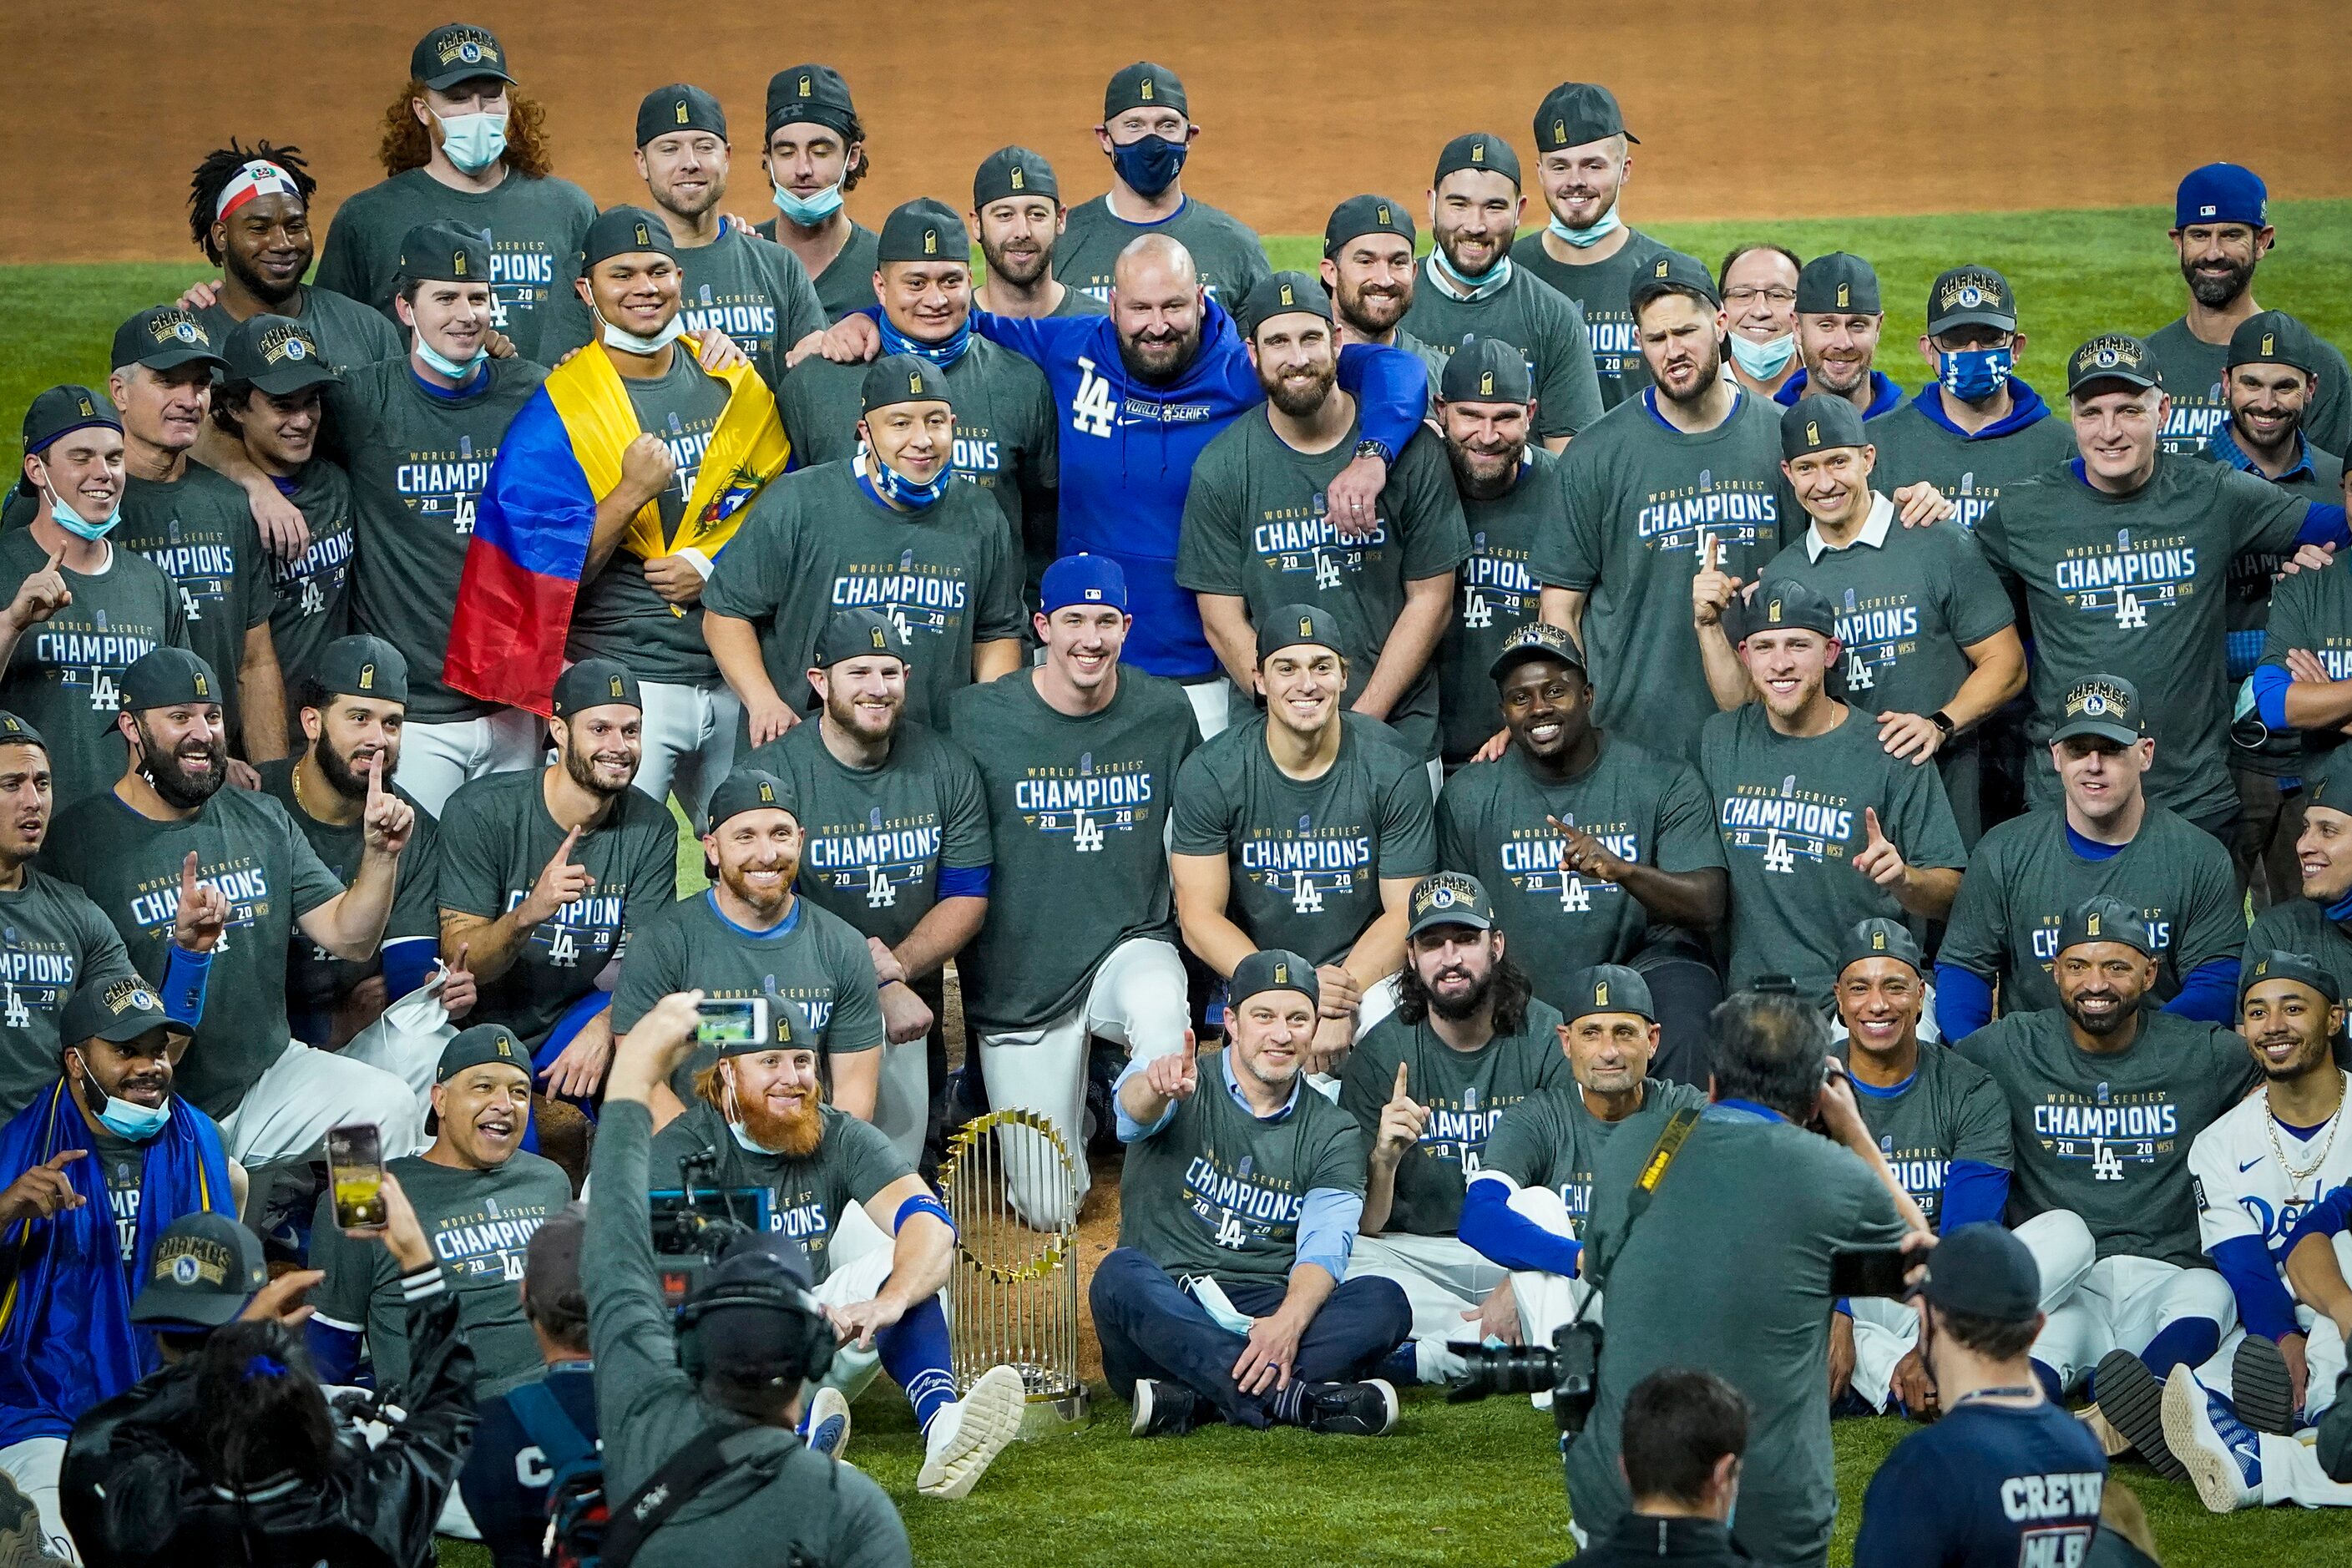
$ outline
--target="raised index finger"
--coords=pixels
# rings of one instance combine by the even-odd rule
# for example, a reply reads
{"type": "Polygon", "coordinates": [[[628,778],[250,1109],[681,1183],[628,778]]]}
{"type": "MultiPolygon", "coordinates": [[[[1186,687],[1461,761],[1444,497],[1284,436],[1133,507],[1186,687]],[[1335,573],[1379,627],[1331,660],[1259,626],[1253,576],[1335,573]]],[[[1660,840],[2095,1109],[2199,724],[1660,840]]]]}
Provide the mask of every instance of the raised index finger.
{"type": "Polygon", "coordinates": [[[181,891],[183,901],[192,900],[195,895],[198,858],[196,851],[191,850],[184,857],[182,870],[181,891]]]}
{"type": "Polygon", "coordinates": [[[567,834],[559,850],[554,864],[568,865],[582,833],[582,828],[575,825],[567,834]]]}
{"type": "Polygon", "coordinates": [[[89,1152],[85,1149],[68,1149],[61,1152],[44,1163],[47,1168],[60,1172],[68,1165],[83,1158],[89,1152]]]}
{"type": "Polygon", "coordinates": [[[1403,1099],[1407,1097],[1408,1088],[1409,1063],[1400,1062],[1394,1080],[1393,1098],[1403,1099]]]}
{"type": "Polygon", "coordinates": [[[59,569],[64,550],[61,546],[50,552],[44,570],[48,573],[57,573],[59,569]]]}

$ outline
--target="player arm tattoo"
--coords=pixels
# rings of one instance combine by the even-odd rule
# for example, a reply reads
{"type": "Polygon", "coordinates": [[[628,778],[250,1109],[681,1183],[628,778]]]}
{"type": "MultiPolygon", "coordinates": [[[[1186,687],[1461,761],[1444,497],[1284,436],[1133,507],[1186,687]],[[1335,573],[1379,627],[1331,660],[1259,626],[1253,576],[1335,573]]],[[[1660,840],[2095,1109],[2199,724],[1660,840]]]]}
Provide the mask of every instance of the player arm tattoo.
{"type": "Polygon", "coordinates": [[[467,965],[475,975],[478,985],[487,985],[503,975],[513,964],[533,923],[520,921],[520,907],[496,920],[444,908],[439,912],[441,954],[444,962],[455,964],[463,950],[467,965]]]}
{"type": "Polygon", "coordinates": [[[1385,721],[1425,668],[1442,638],[1452,612],[1454,573],[1449,572],[1405,583],[1405,602],[1382,645],[1374,668],[1353,706],[1357,711],[1385,721]]]}
{"type": "Polygon", "coordinates": [[[1590,597],[1589,592],[1545,584],[1539,595],[1539,615],[1544,623],[1559,626],[1569,631],[1580,649],[1584,647],[1580,622],[1590,597]]]}

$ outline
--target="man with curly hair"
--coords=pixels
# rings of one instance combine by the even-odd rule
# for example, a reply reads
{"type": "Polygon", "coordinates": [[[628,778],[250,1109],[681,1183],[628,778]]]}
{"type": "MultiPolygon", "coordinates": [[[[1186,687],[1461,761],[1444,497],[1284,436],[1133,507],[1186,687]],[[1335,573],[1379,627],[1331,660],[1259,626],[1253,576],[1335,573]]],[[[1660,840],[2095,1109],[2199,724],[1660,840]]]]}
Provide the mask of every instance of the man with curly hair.
{"type": "Polygon", "coordinates": [[[879,235],[849,217],[843,200],[871,171],[866,132],[843,76],[831,67],[809,62],[775,72],[766,90],[762,164],[770,180],[777,216],[757,226],[757,235],[784,247],[798,258],[814,284],[827,321],[877,302],[874,285],[879,235]]]}
{"type": "Polygon", "coordinates": [[[336,214],[314,281],[391,315],[402,239],[416,226],[445,219],[489,237],[494,329],[510,339],[522,358],[546,363],[545,342],[572,292],[580,245],[598,209],[584,190],[551,175],[541,105],[516,88],[502,44],[485,28],[453,23],[435,28],[413,50],[410,79],[386,113],[379,157],[388,178],[349,199],[336,214]]]}

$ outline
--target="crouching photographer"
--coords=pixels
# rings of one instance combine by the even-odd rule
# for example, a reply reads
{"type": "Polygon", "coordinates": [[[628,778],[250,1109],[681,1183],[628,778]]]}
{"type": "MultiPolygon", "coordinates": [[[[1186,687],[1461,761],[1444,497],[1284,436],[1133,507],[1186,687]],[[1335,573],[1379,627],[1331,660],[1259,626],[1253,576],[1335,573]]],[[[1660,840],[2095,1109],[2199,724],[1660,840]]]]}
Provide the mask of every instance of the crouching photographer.
{"type": "Polygon", "coordinates": [[[882,1489],[860,1472],[809,1450],[795,1435],[806,1383],[825,1372],[836,1338],[812,1295],[797,1244],[777,1236],[741,1236],[693,1281],[674,1317],[665,1302],[648,1209],[651,1097],[694,1046],[701,992],[665,996],[617,1044],[594,1148],[583,1259],[610,1527],[603,1543],[607,1568],[688,1568],[719,1562],[735,1568],[909,1568],[912,1553],[902,1524],[882,1489]]]}

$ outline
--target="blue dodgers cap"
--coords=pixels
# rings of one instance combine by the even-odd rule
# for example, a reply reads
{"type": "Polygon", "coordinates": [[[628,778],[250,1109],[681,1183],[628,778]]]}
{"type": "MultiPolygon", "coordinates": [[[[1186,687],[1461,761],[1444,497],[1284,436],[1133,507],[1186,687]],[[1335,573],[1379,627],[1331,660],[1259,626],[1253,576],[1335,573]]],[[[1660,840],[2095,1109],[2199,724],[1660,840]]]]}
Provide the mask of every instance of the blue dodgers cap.
{"type": "Polygon", "coordinates": [[[2263,180],[2245,166],[2218,162],[2191,171],[2181,181],[2177,190],[2175,226],[2238,223],[2259,227],[2267,226],[2267,193],[2263,180]]]}
{"type": "Polygon", "coordinates": [[[1041,580],[1042,611],[1049,616],[1060,609],[1075,605],[1105,605],[1125,612],[1129,609],[1128,587],[1122,566],[1109,557],[1082,552],[1060,558],[1046,569],[1041,580]]]}

